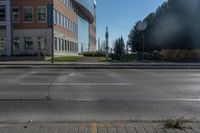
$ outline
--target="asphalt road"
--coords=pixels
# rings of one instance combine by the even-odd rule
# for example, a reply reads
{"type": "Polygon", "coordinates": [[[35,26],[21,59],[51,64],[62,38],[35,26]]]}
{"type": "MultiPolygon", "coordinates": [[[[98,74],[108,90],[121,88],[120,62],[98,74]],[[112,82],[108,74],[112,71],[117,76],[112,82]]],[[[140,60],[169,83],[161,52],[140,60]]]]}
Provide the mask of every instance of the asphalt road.
{"type": "Polygon", "coordinates": [[[183,116],[188,119],[189,118],[193,120],[200,120],[200,70],[154,70],[130,69],[126,70],[98,69],[51,69],[28,69],[24,70],[20,69],[0,69],[0,122],[26,122],[30,121],[37,122],[58,122],[81,121],[103,121],[140,120],[164,120],[170,118],[178,118],[183,116]]]}

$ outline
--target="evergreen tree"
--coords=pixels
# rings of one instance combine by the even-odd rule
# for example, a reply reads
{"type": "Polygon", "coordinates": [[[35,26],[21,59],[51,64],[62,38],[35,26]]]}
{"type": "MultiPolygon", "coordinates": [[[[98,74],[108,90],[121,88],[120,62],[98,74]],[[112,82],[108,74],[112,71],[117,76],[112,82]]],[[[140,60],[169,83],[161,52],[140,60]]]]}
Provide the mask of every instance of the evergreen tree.
{"type": "Polygon", "coordinates": [[[185,49],[200,48],[200,38],[198,37],[200,33],[200,25],[199,27],[200,21],[200,1],[198,0],[167,0],[169,1],[163,3],[160,7],[157,8],[156,12],[150,13],[143,21],[147,22],[148,26],[146,30],[141,33],[139,30],[138,32],[136,26],[139,21],[133,26],[128,37],[128,44],[132,47],[132,51],[141,51],[142,49],[143,41],[142,36],[144,36],[145,51],[151,51],[163,49],[185,49]]]}
{"type": "Polygon", "coordinates": [[[117,59],[119,60],[121,56],[125,54],[125,45],[123,37],[121,37],[116,40],[114,46],[115,44],[114,49],[114,53],[117,59]]]}

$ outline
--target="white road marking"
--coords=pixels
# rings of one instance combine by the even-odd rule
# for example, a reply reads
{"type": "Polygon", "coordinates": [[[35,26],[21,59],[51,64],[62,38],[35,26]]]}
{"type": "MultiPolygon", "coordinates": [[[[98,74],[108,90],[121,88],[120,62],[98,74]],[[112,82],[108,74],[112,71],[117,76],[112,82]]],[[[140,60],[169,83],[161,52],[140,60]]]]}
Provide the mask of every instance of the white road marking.
{"type": "Polygon", "coordinates": [[[66,99],[64,100],[75,101],[96,101],[109,100],[113,100],[113,101],[117,100],[121,101],[119,100],[124,101],[122,100],[130,101],[128,100],[135,101],[145,101],[156,102],[160,102],[158,101],[163,102],[161,101],[166,102],[199,102],[200,100],[200,99],[123,99],[125,98],[119,99],[121,98],[117,99],[113,98],[114,99],[104,99],[98,98],[100,99],[96,98],[98,99],[92,98],[80,98],[76,99],[70,98],[72,99],[66,99]]]}
{"type": "MultiPolygon", "coordinates": [[[[136,84],[134,83],[53,83],[50,85],[55,86],[131,86],[136,84]]],[[[19,85],[21,85],[28,86],[26,85],[33,86],[45,86],[51,84],[49,83],[19,83],[19,85]]]]}
{"type": "Polygon", "coordinates": [[[31,71],[29,72],[28,72],[21,74],[11,77],[8,79],[6,78],[0,79],[2,85],[3,84],[16,83],[21,82],[19,81],[27,78],[30,77],[35,74],[39,72],[35,71],[31,71]]]}

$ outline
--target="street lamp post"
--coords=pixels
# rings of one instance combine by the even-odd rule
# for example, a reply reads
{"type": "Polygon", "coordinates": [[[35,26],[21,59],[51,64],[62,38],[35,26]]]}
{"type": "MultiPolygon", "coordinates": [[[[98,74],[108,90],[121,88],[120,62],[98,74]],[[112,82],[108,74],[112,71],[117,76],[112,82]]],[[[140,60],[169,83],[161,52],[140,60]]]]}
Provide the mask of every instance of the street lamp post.
{"type": "Polygon", "coordinates": [[[143,48],[142,52],[143,52],[142,56],[142,60],[144,60],[145,44],[145,39],[144,32],[146,29],[148,25],[146,21],[140,21],[137,25],[137,27],[136,27],[138,31],[142,32],[142,42],[143,48]]]}
{"type": "Polygon", "coordinates": [[[105,46],[106,52],[106,60],[108,60],[109,54],[109,41],[108,43],[109,39],[109,36],[108,27],[106,27],[106,32],[105,36],[106,40],[106,48],[105,46]]]}
{"type": "Polygon", "coordinates": [[[51,58],[51,62],[53,65],[55,61],[54,58],[54,44],[55,40],[54,35],[54,17],[53,8],[54,4],[53,6],[53,1],[52,0],[48,0],[48,24],[52,29],[52,45],[51,43],[52,47],[51,52],[51,56],[52,60],[51,58]]]}
{"type": "MultiPolygon", "coordinates": [[[[52,58],[51,62],[53,65],[55,61],[54,58],[54,41],[55,43],[54,35],[52,35],[52,58]]],[[[53,33],[52,32],[52,34],[53,34],[53,33]]]]}
{"type": "Polygon", "coordinates": [[[143,51],[142,60],[144,60],[144,59],[145,55],[144,57],[145,47],[145,39],[144,32],[142,32],[143,45],[143,51]]]}

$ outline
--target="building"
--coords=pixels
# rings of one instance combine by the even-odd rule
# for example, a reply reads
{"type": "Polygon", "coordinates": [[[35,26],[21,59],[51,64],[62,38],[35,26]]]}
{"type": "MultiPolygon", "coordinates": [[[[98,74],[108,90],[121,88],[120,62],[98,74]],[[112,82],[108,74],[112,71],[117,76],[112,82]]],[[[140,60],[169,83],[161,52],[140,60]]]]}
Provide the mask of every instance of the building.
{"type": "Polygon", "coordinates": [[[52,55],[52,50],[55,56],[68,55],[78,55],[79,52],[90,51],[96,51],[96,15],[95,11],[96,5],[94,0],[0,0],[0,56],[25,55],[39,55],[48,56],[52,55]]]}

